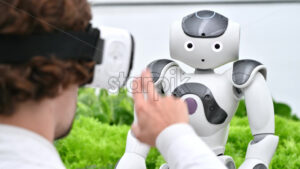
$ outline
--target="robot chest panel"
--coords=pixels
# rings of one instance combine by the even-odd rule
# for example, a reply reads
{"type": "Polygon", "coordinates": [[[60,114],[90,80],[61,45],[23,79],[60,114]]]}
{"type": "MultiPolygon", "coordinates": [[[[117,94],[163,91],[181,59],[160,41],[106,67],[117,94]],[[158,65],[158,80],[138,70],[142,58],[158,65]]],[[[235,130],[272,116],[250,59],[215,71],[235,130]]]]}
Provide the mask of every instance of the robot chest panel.
{"type": "Polygon", "coordinates": [[[183,83],[173,88],[172,93],[174,96],[182,98],[187,103],[190,116],[190,122],[196,130],[201,130],[199,132],[205,134],[207,129],[212,132],[224,127],[227,126],[235,112],[238,104],[238,101],[235,96],[233,90],[232,84],[221,76],[201,76],[193,75],[189,77],[188,82],[183,83]]]}

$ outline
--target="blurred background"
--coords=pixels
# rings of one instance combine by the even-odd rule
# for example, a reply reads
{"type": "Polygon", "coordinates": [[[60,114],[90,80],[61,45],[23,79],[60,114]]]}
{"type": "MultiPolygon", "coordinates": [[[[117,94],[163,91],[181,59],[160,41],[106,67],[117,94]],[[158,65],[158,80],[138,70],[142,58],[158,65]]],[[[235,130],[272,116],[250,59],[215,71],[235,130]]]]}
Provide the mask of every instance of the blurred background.
{"type": "MultiPolygon", "coordinates": [[[[288,0],[265,0],[263,1],[255,0],[154,0],[90,0],[93,12],[93,21],[94,26],[98,26],[103,25],[124,28],[130,31],[136,39],[136,52],[132,76],[139,75],[142,70],[153,60],[165,58],[170,58],[169,51],[169,28],[172,22],[180,19],[188,14],[204,9],[213,10],[226,16],[232,20],[238,22],[241,26],[241,34],[240,59],[252,58],[259,61],[266,65],[268,69],[268,84],[275,100],[289,104],[292,108],[292,112],[300,117],[300,101],[299,97],[300,93],[299,89],[300,85],[300,56],[299,52],[300,46],[300,14],[300,0],[286,1],[288,0]]],[[[192,72],[194,70],[179,62],[183,69],[188,72],[192,72]]],[[[231,66],[231,63],[217,70],[217,72],[222,72],[231,66]]]]}

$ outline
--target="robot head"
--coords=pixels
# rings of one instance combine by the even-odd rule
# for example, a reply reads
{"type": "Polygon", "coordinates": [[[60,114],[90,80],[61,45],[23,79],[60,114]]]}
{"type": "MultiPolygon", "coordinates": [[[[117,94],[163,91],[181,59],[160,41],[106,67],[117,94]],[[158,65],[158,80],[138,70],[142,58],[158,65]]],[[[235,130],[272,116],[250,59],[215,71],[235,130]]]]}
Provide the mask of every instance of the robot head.
{"type": "Polygon", "coordinates": [[[227,18],[215,12],[211,11],[204,10],[189,15],[183,18],[182,21],[178,21],[173,24],[171,28],[170,39],[170,53],[172,58],[183,62],[192,67],[196,69],[213,69],[238,59],[239,55],[240,28],[239,24],[231,21],[227,18]]]}

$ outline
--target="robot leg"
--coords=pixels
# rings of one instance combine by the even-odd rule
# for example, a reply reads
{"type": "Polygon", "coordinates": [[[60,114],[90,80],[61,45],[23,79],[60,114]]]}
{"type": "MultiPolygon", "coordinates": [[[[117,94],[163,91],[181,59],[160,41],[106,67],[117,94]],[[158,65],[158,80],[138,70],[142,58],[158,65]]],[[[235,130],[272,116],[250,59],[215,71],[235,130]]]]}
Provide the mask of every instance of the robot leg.
{"type": "Polygon", "coordinates": [[[223,162],[224,165],[229,169],[236,169],[236,168],[233,158],[229,156],[225,155],[222,155],[218,156],[218,159],[222,162],[223,162]]]}
{"type": "Polygon", "coordinates": [[[128,133],[126,147],[125,153],[119,161],[115,168],[116,169],[146,169],[146,165],[145,160],[150,149],[150,146],[149,146],[138,141],[134,136],[130,130],[128,133]]]}
{"type": "Polygon", "coordinates": [[[278,145],[279,137],[271,134],[260,134],[262,135],[258,135],[254,136],[254,140],[249,143],[245,162],[238,168],[241,169],[268,169],[268,166],[270,163],[278,145]]]}

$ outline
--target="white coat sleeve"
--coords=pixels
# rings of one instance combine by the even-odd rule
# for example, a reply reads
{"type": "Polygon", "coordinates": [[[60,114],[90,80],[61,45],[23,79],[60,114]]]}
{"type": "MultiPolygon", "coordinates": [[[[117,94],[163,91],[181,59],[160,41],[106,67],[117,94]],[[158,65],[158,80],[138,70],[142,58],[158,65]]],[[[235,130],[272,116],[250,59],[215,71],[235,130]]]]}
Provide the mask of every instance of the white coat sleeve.
{"type": "Polygon", "coordinates": [[[195,132],[191,126],[187,124],[177,124],[170,126],[164,130],[160,133],[156,140],[156,146],[161,153],[171,169],[226,169],[226,168],[213,152],[209,148],[201,139],[195,132]]]}

